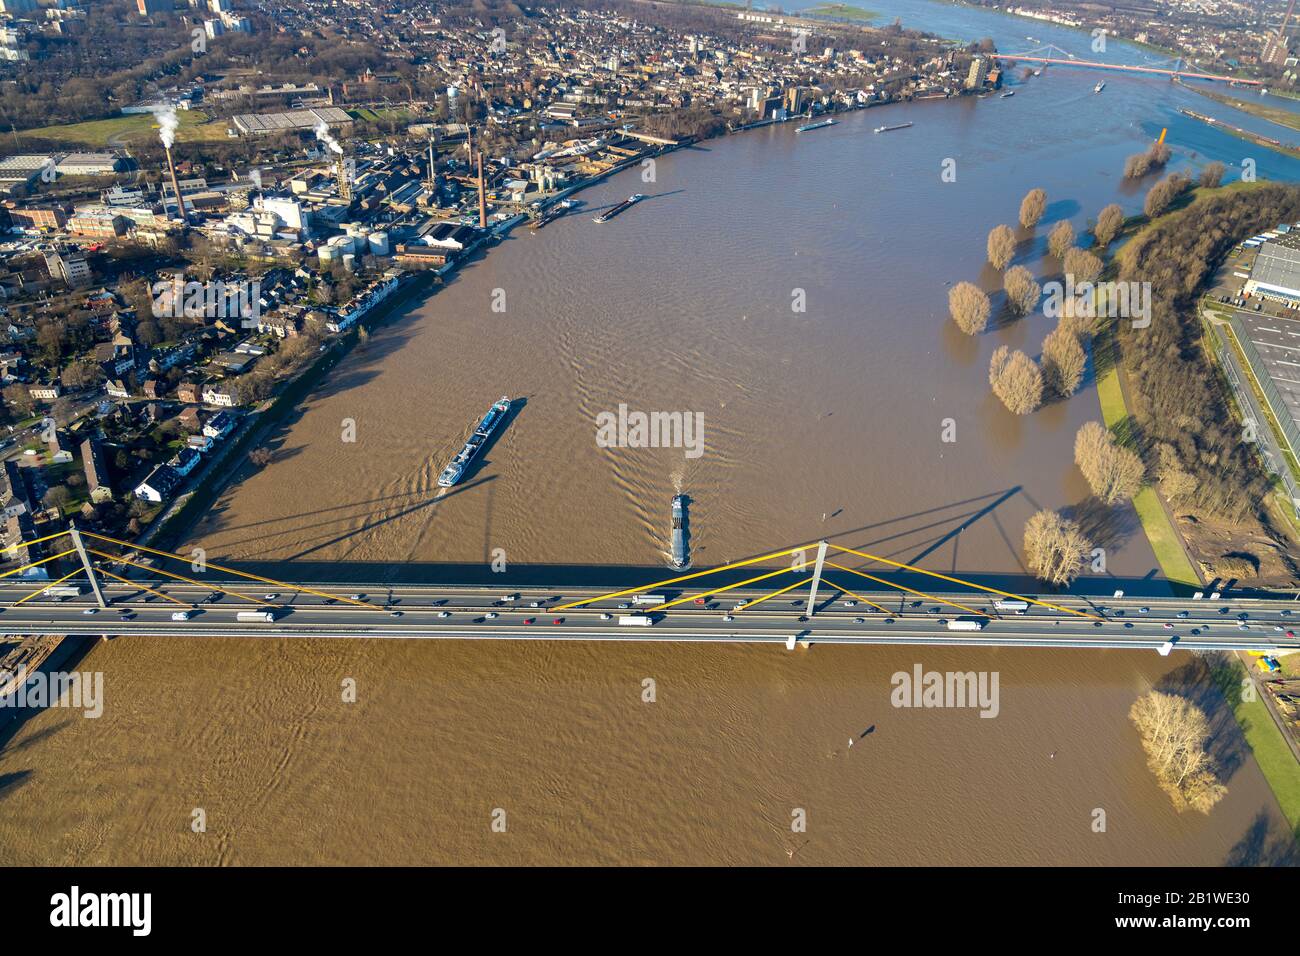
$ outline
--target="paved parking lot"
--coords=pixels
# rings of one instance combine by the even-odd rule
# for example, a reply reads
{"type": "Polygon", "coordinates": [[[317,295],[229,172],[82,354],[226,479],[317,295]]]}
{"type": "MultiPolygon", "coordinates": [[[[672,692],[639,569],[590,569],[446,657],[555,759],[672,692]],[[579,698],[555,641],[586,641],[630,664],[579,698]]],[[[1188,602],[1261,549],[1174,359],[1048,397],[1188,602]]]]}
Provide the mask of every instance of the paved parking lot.
{"type": "Polygon", "coordinates": [[[1281,394],[1294,420],[1300,425],[1300,311],[1279,309],[1284,315],[1237,310],[1236,314],[1263,361],[1268,374],[1281,394]]]}

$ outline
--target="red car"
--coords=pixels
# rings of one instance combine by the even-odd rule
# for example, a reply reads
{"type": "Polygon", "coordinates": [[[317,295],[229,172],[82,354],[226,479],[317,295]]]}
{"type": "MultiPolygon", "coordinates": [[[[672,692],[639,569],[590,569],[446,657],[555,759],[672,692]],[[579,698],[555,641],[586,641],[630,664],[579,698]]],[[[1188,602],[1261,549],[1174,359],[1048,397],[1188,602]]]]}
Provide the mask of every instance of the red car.
{"type": "Polygon", "coordinates": [[[522,623],[526,625],[530,625],[534,623],[535,618],[526,618],[522,623]]]}
{"type": "Polygon", "coordinates": [[[562,624],[564,619],[562,618],[556,618],[552,621],[554,625],[558,625],[562,624]]]}

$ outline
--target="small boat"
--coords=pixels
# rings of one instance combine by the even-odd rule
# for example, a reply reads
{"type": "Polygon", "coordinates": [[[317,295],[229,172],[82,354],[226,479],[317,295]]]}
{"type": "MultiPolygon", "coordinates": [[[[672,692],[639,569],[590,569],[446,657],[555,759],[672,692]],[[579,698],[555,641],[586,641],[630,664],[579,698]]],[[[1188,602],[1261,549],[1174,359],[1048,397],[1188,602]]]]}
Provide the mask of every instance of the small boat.
{"type": "Polygon", "coordinates": [[[1002,92],[1001,97],[1003,98],[1007,98],[1011,97],[1015,95],[1015,91],[1013,90],[1002,92]]]}
{"type": "Polygon", "coordinates": [[[1094,93],[1101,93],[1105,86],[1105,81],[1101,81],[1096,84],[1094,89],[1094,93]]]}

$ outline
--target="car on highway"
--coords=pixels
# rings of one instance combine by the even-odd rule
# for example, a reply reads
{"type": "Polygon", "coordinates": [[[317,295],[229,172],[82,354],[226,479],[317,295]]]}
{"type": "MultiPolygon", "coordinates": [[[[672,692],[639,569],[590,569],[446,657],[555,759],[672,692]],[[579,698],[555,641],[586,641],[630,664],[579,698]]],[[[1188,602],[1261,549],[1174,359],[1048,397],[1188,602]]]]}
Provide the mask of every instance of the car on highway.
{"type": "Polygon", "coordinates": [[[706,603],[706,599],[702,597],[695,598],[693,603],[696,605],[703,605],[706,603]]]}
{"type": "Polygon", "coordinates": [[[487,612],[485,616],[488,619],[495,619],[499,616],[497,612],[487,612]]]}
{"type": "Polygon", "coordinates": [[[554,625],[559,625],[563,623],[564,619],[562,618],[556,618],[552,621],[554,625]]]}
{"type": "Polygon", "coordinates": [[[1149,607],[1143,606],[1138,609],[1140,613],[1149,613],[1150,609],[1149,607]]]}
{"type": "Polygon", "coordinates": [[[857,602],[853,600],[847,600],[843,602],[843,606],[848,607],[855,607],[857,604],[857,602]]]}
{"type": "Polygon", "coordinates": [[[439,618],[447,618],[451,616],[449,611],[444,610],[439,612],[438,615],[439,618]]]}
{"type": "Polygon", "coordinates": [[[264,595],[264,600],[272,601],[277,600],[279,596],[278,593],[272,592],[264,595]]]}
{"type": "Polygon", "coordinates": [[[1165,629],[1173,629],[1174,625],[1168,622],[1166,622],[1161,626],[1165,629]]]}
{"type": "Polygon", "coordinates": [[[541,603],[538,601],[532,601],[529,605],[530,608],[537,608],[541,607],[541,603]]]}
{"type": "Polygon", "coordinates": [[[731,614],[725,614],[722,619],[725,622],[733,622],[735,617],[731,614]]]}
{"type": "Polygon", "coordinates": [[[607,621],[612,619],[612,614],[606,612],[601,614],[600,617],[601,620],[607,621]]]}
{"type": "Polygon", "coordinates": [[[523,619],[522,623],[525,625],[530,625],[535,622],[535,618],[529,618],[523,619]]]}
{"type": "Polygon", "coordinates": [[[92,615],[98,612],[98,608],[91,607],[84,609],[82,613],[85,615],[92,615]]]}
{"type": "Polygon", "coordinates": [[[513,601],[518,599],[519,595],[517,594],[506,594],[501,599],[502,602],[508,602],[513,601]]]}
{"type": "Polygon", "coordinates": [[[860,625],[865,623],[865,619],[860,617],[854,619],[853,623],[860,625]]]}
{"type": "Polygon", "coordinates": [[[1180,619],[1187,619],[1189,616],[1189,612],[1185,610],[1178,612],[1176,616],[1180,619]]]}
{"type": "Polygon", "coordinates": [[[398,610],[393,610],[389,612],[390,617],[399,618],[403,616],[403,612],[398,610]]]}

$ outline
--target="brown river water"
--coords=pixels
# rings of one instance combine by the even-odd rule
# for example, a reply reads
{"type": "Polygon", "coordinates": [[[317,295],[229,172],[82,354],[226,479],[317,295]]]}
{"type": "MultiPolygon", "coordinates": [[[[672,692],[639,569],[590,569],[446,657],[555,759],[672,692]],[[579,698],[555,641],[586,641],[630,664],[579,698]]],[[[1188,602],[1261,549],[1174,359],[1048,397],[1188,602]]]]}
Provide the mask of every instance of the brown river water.
{"type": "MultiPolygon", "coordinates": [[[[500,548],[508,564],[644,565],[635,585],[666,567],[669,498],[690,495],[693,560],[706,566],[822,537],[938,570],[1019,576],[1022,523],[1039,507],[1075,506],[1087,496],[1071,455],[1075,429],[1100,415],[1092,379],[1076,397],[1016,420],[987,393],[988,355],[1003,342],[1035,354],[1051,324],[1039,314],[967,340],[946,321],[946,283],[980,277],[986,230],[1013,217],[1029,185],[1049,190],[1049,218],[1017,256],[1042,279],[1051,269],[1041,250],[1051,220],[1071,217],[1078,228],[1106,202],[1140,203],[1120,186],[1116,170],[1148,135],[1137,119],[1100,126],[1086,152],[1052,139],[1005,146],[1068,107],[1098,110],[1087,75],[1054,74],[1013,99],[935,103],[861,113],[816,133],[764,129],[659,158],[654,183],[631,171],[580,195],[587,207],[534,236],[522,229],[435,295],[394,319],[343,362],[273,441],[277,462],[235,481],[192,537],[215,561],[296,561],[287,578],[389,580],[399,566],[486,565],[500,548]],[[702,414],[703,454],[689,458],[682,448],[601,448],[594,437],[597,414],[628,408],[702,414]],[[461,487],[439,497],[436,476],[476,418],[501,394],[524,399],[518,413],[461,487]],[[650,198],[603,226],[590,216],[634,191],[650,198]],[[873,126],[909,120],[914,129],[873,136],[873,126]],[[940,182],[943,158],[957,158],[957,183],[940,182]]],[[[1266,861],[1287,832],[1276,802],[1232,723],[1222,725],[1229,795],[1210,815],[1176,814],[1149,774],[1126,711],[1141,692],[1183,679],[1189,659],[1144,653],[881,648],[393,642],[186,641],[122,639],[94,646],[79,667],[105,672],[105,716],[94,721],[54,708],[27,720],[0,753],[0,849],[10,863],[171,863],[1210,864],[1266,861]],[[1000,713],[892,708],[889,676],[919,663],[927,670],[998,671],[1000,713]],[[207,833],[190,831],[194,808],[206,811],[207,833]],[[357,702],[340,699],[344,679],[356,679],[357,702]],[[806,834],[790,831],[797,810],[806,813],[806,834]],[[642,701],[644,679],[655,681],[656,701],[642,701]]],[[[1109,575],[1130,580],[1159,573],[1133,516],[1122,510],[1097,528],[1109,575]]],[[[1187,94],[1119,79],[1107,108],[1119,115],[1187,94]]]]}

